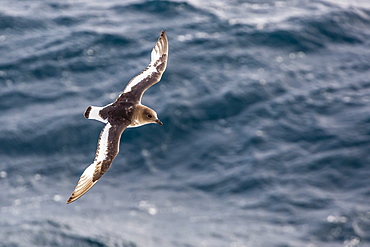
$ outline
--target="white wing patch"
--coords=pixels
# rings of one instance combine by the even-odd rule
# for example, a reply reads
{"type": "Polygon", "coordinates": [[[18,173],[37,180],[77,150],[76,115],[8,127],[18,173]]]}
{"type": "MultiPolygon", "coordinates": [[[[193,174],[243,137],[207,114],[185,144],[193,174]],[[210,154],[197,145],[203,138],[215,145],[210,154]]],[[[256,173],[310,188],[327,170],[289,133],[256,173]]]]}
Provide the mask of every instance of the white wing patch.
{"type": "Polygon", "coordinates": [[[105,160],[108,149],[108,141],[109,131],[111,126],[108,122],[101,133],[100,138],[98,142],[98,145],[94,162],[86,168],[80,178],[76,187],[71,196],[66,203],[70,203],[78,199],[94,186],[98,180],[94,181],[93,180],[94,174],[97,168],[97,166],[100,166],[101,162],[105,160]]]}
{"type": "Polygon", "coordinates": [[[148,77],[153,73],[158,72],[156,68],[150,65],[144,71],[131,80],[131,81],[126,87],[123,92],[124,93],[130,92],[132,88],[133,87],[138,84],[143,80],[148,77]]]}
{"type": "Polygon", "coordinates": [[[111,126],[110,122],[109,124],[108,122],[101,133],[100,138],[98,142],[98,145],[95,158],[94,163],[102,161],[106,159],[106,155],[108,151],[108,142],[109,130],[111,126]]]}

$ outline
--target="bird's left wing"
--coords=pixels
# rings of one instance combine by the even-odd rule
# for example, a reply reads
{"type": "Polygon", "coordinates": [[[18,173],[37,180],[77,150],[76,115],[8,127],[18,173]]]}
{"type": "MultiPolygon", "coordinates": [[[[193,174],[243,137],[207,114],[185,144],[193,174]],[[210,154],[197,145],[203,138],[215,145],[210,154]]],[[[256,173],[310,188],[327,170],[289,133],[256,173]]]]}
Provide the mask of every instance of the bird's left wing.
{"type": "Polygon", "coordinates": [[[168,40],[165,31],[162,31],[160,36],[155,46],[152,50],[151,55],[151,61],[147,68],[140,73],[132,79],[127,85],[122,93],[117,99],[116,101],[120,101],[128,99],[132,101],[140,102],[143,94],[148,88],[155,84],[159,82],[165,70],[167,65],[168,53],[168,40]]]}
{"type": "Polygon", "coordinates": [[[127,128],[128,124],[122,124],[112,125],[108,122],[105,126],[101,132],[96,153],[95,159],[93,163],[85,169],[79,180],[77,185],[70,198],[68,199],[67,204],[72,202],[78,199],[94,186],[100,178],[109,168],[114,159],[117,155],[119,151],[119,147],[120,139],[122,132],[127,128]]]}

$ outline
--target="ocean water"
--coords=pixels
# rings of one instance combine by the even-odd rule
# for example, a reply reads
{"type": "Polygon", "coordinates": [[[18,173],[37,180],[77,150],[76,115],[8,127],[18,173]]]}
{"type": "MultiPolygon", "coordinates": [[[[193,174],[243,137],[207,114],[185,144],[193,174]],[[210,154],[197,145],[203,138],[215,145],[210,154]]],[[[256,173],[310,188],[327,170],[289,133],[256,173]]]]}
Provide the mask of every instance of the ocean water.
{"type": "Polygon", "coordinates": [[[0,11],[0,247],[46,246],[163,247],[169,246],[196,247],[200,246],[241,247],[297,247],[370,246],[370,3],[366,0],[319,1],[287,0],[276,1],[208,0],[157,1],[135,0],[20,1],[1,0],[0,11]],[[166,30],[170,44],[168,67],[161,81],[146,92],[142,102],[155,109],[164,125],[149,125],[125,131],[122,136],[120,152],[110,169],[88,193],[72,204],[65,204],[84,169],[93,161],[98,137],[103,124],[83,118],[83,112],[90,105],[103,106],[113,101],[131,78],[148,65],[151,51],[162,29],[166,30]]]}

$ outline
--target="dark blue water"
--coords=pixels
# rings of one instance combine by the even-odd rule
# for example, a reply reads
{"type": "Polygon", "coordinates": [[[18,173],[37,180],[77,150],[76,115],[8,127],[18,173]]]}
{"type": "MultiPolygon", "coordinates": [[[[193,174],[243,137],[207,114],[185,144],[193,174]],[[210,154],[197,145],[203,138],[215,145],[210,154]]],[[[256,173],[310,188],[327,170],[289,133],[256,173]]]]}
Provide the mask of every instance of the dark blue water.
{"type": "Polygon", "coordinates": [[[370,5],[368,1],[305,1],[301,0],[267,1],[216,0],[154,1],[137,0],[26,1],[2,0],[0,9],[0,246],[150,246],[295,247],[370,246],[370,5]],[[69,206],[65,204],[83,171],[93,160],[98,136],[103,126],[100,122],[83,119],[83,113],[88,105],[103,106],[113,101],[131,78],[148,65],[151,51],[162,29],[166,30],[170,42],[169,63],[161,82],[146,92],[143,103],[155,109],[165,126],[149,125],[123,132],[120,152],[110,169],[90,192],[69,206]]]}

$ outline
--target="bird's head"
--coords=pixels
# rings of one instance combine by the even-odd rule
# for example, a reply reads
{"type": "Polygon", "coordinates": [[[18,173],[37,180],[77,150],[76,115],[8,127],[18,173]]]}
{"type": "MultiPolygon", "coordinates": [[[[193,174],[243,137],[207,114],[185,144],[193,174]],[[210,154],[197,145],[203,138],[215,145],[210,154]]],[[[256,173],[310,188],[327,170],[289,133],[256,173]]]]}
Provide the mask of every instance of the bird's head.
{"type": "Polygon", "coordinates": [[[160,125],[163,125],[163,123],[158,119],[157,114],[155,111],[148,107],[144,107],[142,112],[142,116],[141,117],[144,122],[149,123],[156,123],[160,125]]]}

